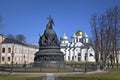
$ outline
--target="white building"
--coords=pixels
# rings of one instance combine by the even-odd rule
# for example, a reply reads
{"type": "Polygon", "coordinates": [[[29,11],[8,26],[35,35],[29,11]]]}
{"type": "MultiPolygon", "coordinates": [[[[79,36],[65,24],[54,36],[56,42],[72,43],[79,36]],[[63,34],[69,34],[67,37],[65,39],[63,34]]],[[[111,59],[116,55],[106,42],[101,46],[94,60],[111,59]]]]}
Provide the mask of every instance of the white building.
{"type": "Polygon", "coordinates": [[[15,64],[26,64],[24,63],[29,64],[34,62],[34,54],[38,51],[38,47],[32,44],[31,44],[24,42],[19,41],[14,39],[4,37],[4,36],[0,34],[0,64],[11,64],[12,60],[12,53],[14,53],[13,58],[14,65],[15,64]]]}
{"type": "Polygon", "coordinates": [[[71,38],[71,42],[68,41],[68,38],[65,33],[64,33],[60,39],[61,43],[60,48],[61,46],[61,51],[63,52],[65,56],[64,57],[65,61],[69,61],[84,62],[86,61],[91,62],[95,62],[95,55],[94,51],[92,47],[89,43],[88,35],[85,33],[84,33],[80,30],[79,30],[74,34],[73,34],[71,38]]]}

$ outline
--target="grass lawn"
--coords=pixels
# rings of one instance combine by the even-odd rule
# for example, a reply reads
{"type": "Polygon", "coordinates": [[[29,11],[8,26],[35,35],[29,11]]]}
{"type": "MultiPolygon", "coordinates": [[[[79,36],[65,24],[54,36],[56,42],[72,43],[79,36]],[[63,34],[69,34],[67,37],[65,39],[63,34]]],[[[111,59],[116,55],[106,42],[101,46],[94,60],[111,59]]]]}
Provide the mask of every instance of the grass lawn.
{"type": "Polygon", "coordinates": [[[28,75],[12,75],[8,74],[10,75],[0,75],[0,80],[42,80],[43,76],[41,75],[36,74],[30,75],[26,74],[28,75]]]}
{"type": "Polygon", "coordinates": [[[73,74],[65,75],[58,75],[56,78],[56,80],[120,80],[120,69],[118,70],[110,70],[110,72],[109,73],[95,74],[77,74],[71,75],[73,74]]]}

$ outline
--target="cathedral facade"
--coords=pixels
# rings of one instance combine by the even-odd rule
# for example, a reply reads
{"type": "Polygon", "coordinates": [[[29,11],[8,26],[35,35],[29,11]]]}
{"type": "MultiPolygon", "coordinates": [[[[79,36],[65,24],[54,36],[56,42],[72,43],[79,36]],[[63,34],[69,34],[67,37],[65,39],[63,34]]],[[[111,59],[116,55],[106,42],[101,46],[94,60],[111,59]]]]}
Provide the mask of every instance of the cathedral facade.
{"type": "Polygon", "coordinates": [[[79,30],[74,34],[73,34],[71,38],[71,42],[69,41],[67,35],[65,33],[61,36],[60,41],[60,49],[64,54],[64,60],[68,62],[70,61],[81,62],[87,62],[85,61],[90,62],[95,62],[95,54],[94,50],[90,44],[89,45],[89,40],[88,35],[80,30],[79,30]]]}

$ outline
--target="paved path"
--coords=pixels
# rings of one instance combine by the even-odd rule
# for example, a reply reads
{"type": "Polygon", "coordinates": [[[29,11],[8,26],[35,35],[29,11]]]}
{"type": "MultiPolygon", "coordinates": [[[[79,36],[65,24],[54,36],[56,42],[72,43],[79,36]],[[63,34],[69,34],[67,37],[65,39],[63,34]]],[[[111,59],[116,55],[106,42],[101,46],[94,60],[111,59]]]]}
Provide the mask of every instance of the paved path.
{"type": "Polygon", "coordinates": [[[52,73],[47,73],[46,76],[46,80],[55,80],[54,74],[52,73]]]}
{"type": "MultiPolygon", "coordinates": [[[[55,76],[54,75],[69,74],[83,74],[84,73],[85,75],[85,73],[86,72],[70,72],[72,73],[68,72],[70,73],[44,73],[47,75],[42,79],[45,80],[55,80],[55,76]]],[[[105,71],[97,70],[98,71],[87,72],[86,74],[90,74],[101,73],[107,73],[109,71],[105,71]]]]}
{"type": "MultiPolygon", "coordinates": [[[[31,73],[27,72],[29,73],[25,72],[26,73],[22,72],[12,72],[14,73],[0,71],[0,74],[36,74],[47,75],[45,76],[49,75],[47,76],[52,75],[54,76],[54,74],[83,74],[84,73],[85,74],[85,72],[67,72],[61,73],[63,72],[59,73],[61,72],[57,73],[31,73]]],[[[100,73],[108,73],[108,71],[98,70],[95,71],[87,72],[86,73],[87,74],[100,73]]]]}
{"type": "MultiPolygon", "coordinates": [[[[84,73],[85,74],[85,72],[73,72],[59,73],[19,73],[15,72],[11,73],[7,72],[1,72],[0,70],[0,74],[39,74],[44,76],[44,75],[46,76],[42,79],[45,80],[55,80],[55,75],[68,74],[83,74],[84,73]]],[[[87,72],[86,74],[90,74],[103,73],[108,73],[108,71],[104,71],[99,70],[95,71],[87,72]]]]}

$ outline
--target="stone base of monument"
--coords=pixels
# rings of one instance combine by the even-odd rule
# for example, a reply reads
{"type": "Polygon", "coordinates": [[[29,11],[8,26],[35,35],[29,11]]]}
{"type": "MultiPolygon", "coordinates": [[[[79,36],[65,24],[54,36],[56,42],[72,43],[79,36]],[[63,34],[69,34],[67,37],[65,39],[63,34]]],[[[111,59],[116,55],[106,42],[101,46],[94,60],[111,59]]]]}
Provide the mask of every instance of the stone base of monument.
{"type": "Polygon", "coordinates": [[[34,62],[34,67],[49,68],[59,68],[57,67],[61,68],[64,68],[65,67],[65,63],[62,61],[41,61],[43,62],[39,61],[38,62],[34,62]]]}
{"type": "Polygon", "coordinates": [[[65,64],[64,59],[64,54],[60,51],[59,47],[46,47],[48,48],[44,47],[41,47],[39,51],[35,54],[36,57],[35,58],[34,67],[64,67],[65,64]]]}

